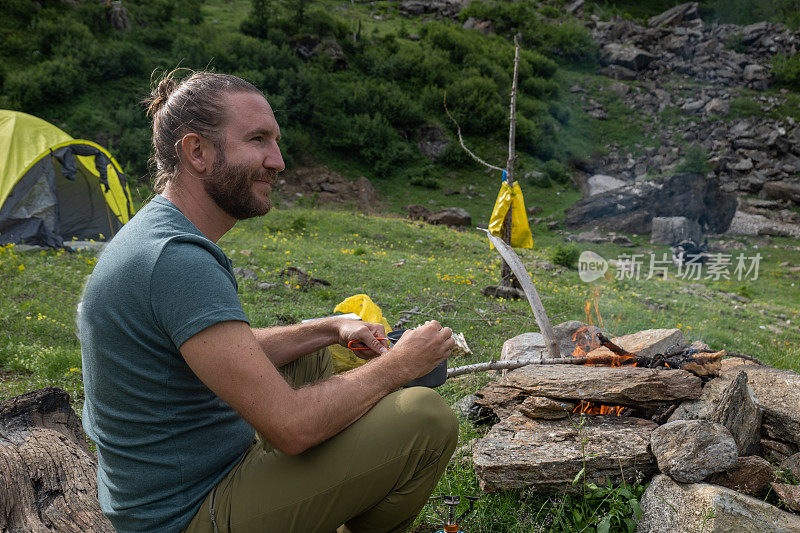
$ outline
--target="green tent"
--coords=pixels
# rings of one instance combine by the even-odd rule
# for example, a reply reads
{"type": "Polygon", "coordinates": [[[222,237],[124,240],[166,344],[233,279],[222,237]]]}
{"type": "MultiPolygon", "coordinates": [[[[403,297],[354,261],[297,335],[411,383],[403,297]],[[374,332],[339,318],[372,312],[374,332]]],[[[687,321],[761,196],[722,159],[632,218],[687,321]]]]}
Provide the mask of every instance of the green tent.
{"type": "Polygon", "coordinates": [[[112,237],[133,215],[130,192],[120,165],[105,148],[91,141],[74,139],[55,126],[39,118],[16,111],[0,110],[0,244],[21,243],[60,247],[64,240],[106,239],[112,237]]]}

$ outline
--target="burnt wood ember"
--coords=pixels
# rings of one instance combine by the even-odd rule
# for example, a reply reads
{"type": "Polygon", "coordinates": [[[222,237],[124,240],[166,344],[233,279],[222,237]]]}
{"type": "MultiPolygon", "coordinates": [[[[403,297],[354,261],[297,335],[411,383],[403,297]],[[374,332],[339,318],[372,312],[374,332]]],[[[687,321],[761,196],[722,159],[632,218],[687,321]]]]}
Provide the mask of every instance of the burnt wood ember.
{"type": "Polygon", "coordinates": [[[595,363],[590,353],[591,364],[611,364],[613,366],[627,366],[634,365],[639,367],[652,368],[662,367],[687,370],[701,377],[708,377],[714,375],[718,372],[722,358],[727,354],[724,350],[715,352],[702,350],[690,347],[668,354],[657,354],[651,357],[641,356],[627,351],[617,345],[601,333],[596,333],[600,344],[613,352],[617,358],[609,363],[610,357],[600,355],[595,363]]]}

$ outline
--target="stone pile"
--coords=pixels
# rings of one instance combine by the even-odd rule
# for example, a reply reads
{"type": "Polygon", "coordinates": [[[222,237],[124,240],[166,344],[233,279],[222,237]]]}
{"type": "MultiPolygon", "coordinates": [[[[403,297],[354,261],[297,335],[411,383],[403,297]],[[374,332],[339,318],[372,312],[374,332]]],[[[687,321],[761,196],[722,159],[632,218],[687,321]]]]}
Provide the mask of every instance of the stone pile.
{"type": "MultiPolygon", "coordinates": [[[[763,89],[772,85],[771,60],[775,54],[795,55],[800,51],[800,35],[779,24],[761,22],[742,27],[728,24],[705,24],[699,17],[697,3],[686,3],[650,19],[647,27],[622,18],[602,21],[594,15],[585,21],[601,48],[602,74],[620,81],[599,90],[617,93],[626,107],[642,118],[643,134],[658,147],[622,147],[610,144],[608,154],[593,161],[588,167],[596,173],[629,182],[674,172],[686,160],[685,146],[696,145],[709,156],[710,172],[716,176],[725,190],[743,195],[754,194],[775,202],[758,213],[778,222],[793,223],[790,207],[800,205],[800,127],[792,117],[778,118],[766,115],[787,102],[783,95],[751,95],[743,89],[763,89]],[[733,112],[732,105],[744,105],[742,96],[747,98],[748,114],[760,110],[760,115],[733,120],[726,118],[733,112]],[[664,123],[664,114],[678,119],[664,123]],[[623,81],[637,81],[634,86],[623,81]]],[[[576,85],[572,89],[589,115],[602,120],[608,117],[601,104],[576,85]]],[[[592,185],[593,175],[584,191],[590,193],[604,189],[592,185]]]]}
{"type": "MultiPolygon", "coordinates": [[[[686,370],[654,368],[532,364],[509,372],[476,393],[469,408],[470,419],[497,420],[486,436],[473,445],[473,462],[482,490],[489,492],[526,487],[536,492],[580,491],[583,483],[652,481],[642,500],[643,515],[637,532],[688,531],[700,524],[710,531],[800,531],[800,517],[764,502],[768,490],[790,509],[800,510],[800,486],[778,482],[777,469],[767,458],[800,481],[800,373],[776,369],[739,358],[729,358],[717,363],[714,375],[701,378],[686,370]],[[620,416],[575,414],[585,405],[580,402],[619,407],[620,416]],[[581,484],[574,481],[583,468],[581,484]]],[[[684,349],[688,345],[679,330],[651,330],[613,339],[620,348],[644,357],[684,349]]],[[[508,340],[502,358],[540,359],[546,351],[543,340],[533,333],[508,340]]],[[[581,329],[573,322],[555,327],[564,333],[581,329]]],[[[589,351],[589,356],[600,356],[605,347],[589,351]]],[[[701,343],[694,343],[691,348],[709,348],[701,343]]],[[[570,354],[574,343],[561,351],[570,354]]]]}

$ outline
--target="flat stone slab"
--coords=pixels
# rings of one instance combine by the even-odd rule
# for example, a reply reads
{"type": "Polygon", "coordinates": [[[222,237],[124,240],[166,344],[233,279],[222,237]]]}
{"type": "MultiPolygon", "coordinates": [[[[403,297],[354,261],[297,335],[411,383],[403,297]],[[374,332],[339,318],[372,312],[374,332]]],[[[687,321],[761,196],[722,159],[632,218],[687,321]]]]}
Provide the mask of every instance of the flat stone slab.
{"type": "Polygon", "coordinates": [[[481,398],[477,403],[489,408],[500,404],[512,408],[520,403],[528,396],[541,396],[553,399],[570,401],[579,400],[591,401],[609,405],[617,405],[635,407],[651,407],[684,400],[700,398],[701,392],[701,379],[685,370],[654,369],[633,367],[595,367],[580,365],[530,365],[509,372],[506,376],[488,385],[476,393],[481,398]]]}
{"type": "Polygon", "coordinates": [[[649,476],[656,471],[655,460],[649,449],[650,434],[658,426],[650,421],[629,417],[594,416],[585,418],[583,427],[579,428],[578,419],[566,420],[535,420],[517,412],[494,426],[487,435],[476,443],[473,453],[473,463],[482,491],[493,492],[531,486],[536,492],[579,491],[581,486],[572,482],[586,463],[586,481],[605,486],[607,477],[614,483],[620,483],[623,477],[629,482],[639,475],[649,476]],[[580,445],[583,438],[585,449],[580,445]]]}
{"type": "Polygon", "coordinates": [[[789,533],[800,533],[800,516],[779,509],[760,500],[720,486],[707,484],[678,484],[665,475],[657,475],[652,481],[642,498],[640,503],[643,513],[642,517],[638,523],[637,533],[695,532],[714,533],[762,533],[766,532],[789,533]]]}
{"type": "MultiPolygon", "coordinates": [[[[611,339],[613,343],[631,353],[645,357],[650,357],[660,354],[666,354],[677,351],[690,345],[685,339],[680,329],[651,329],[611,339]]],[[[588,353],[589,356],[613,355],[607,347],[600,347],[588,353]]]]}

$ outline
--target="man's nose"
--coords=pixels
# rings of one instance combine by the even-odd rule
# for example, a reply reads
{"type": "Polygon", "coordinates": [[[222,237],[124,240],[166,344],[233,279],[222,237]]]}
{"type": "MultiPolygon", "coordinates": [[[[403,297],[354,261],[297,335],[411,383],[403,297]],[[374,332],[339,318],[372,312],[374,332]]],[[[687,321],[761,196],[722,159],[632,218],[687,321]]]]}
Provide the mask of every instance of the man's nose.
{"type": "Polygon", "coordinates": [[[274,169],[278,172],[285,170],[285,165],[280,148],[277,143],[278,142],[273,141],[273,146],[264,162],[264,166],[270,169],[274,169]]]}

